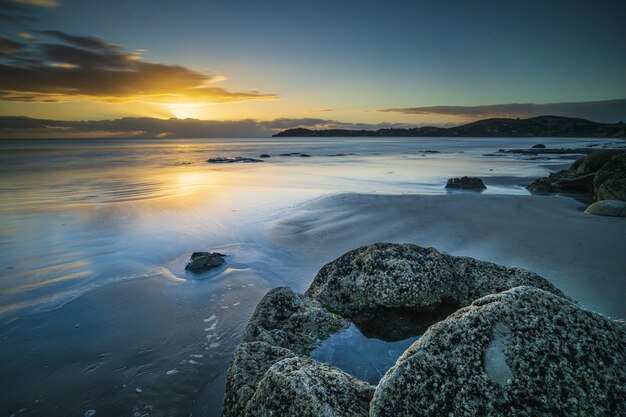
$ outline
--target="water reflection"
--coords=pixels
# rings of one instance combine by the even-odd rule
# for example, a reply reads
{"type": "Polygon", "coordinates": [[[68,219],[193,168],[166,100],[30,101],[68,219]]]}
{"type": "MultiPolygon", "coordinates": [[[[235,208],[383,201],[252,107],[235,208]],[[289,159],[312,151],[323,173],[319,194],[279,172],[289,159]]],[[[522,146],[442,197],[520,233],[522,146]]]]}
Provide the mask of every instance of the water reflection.
{"type": "MultiPolygon", "coordinates": [[[[524,178],[546,175],[546,168],[512,156],[493,158],[481,156],[498,148],[530,146],[539,139],[476,139],[354,138],[310,139],[173,140],[169,141],[124,140],[0,141],[0,355],[3,359],[0,374],[0,415],[11,415],[23,407],[34,413],[58,409],[58,414],[83,415],[86,409],[95,409],[99,415],[123,415],[152,409],[163,415],[186,415],[203,387],[225,371],[230,356],[255,305],[268,288],[287,284],[300,292],[306,288],[321,265],[306,262],[267,242],[266,229],[271,221],[290,213],[293,207],[318,196],[342,192],[389,193],[443,193],[446,179],[453,176],[476,175],[484,177],[490,193],[527,193],[519,184],[524,178]],[[197,250],[218,251],[229,255],[228,267],[206,280],[182,280],[174,264],[197,250]],[[264,163],[214,166],[204,163],[208,158],[234,156],[258,157],[263,152],[273,156],[264,163]],[[280,157],[276,155],[295,151],[310,154],[311,158],[280,157]],[[422,153],[431,149],[442,153],[422,153]]],[[[567,146],[563,139],[540,139],[547,145],[567,146]]]]}

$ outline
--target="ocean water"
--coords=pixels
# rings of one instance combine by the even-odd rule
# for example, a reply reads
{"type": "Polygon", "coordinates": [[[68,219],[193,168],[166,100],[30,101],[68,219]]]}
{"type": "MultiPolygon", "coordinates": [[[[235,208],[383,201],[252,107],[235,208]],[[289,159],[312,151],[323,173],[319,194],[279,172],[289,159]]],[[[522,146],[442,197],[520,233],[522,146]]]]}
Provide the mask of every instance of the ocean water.
{"type": "Polygon", "coordinates": [[[335,193],[439,194],[450,176],[481,175],[489,187],[484,193],[528,194],[523,185],[574,160],[573,156],[556,156],[551,159],[515,155],[489,156],[499,149],[526,148],[540,142],[552,147],[599,146],[612,141],[592,139],[430,138],[262,138],[250,139],[110,140],[0,140],[0,387],[0,415],[31,416],[127,415],[175,416],[218,415],[227,363],[255,306],[269,288],[286,285],[303,292],[321,266],[307,262],[266,239],[272,224],[308,201],[335,193]],[[214,250],[227,254],[227,266],[199,279],[183,271],[191,251],[214,250]],[[207,158],[236,156],[257,157],[264,152],[273,156],[259,164],[207,164],[207,158]],[[310,157],[278,155],[293,152],[307,153],[310,157]]]}

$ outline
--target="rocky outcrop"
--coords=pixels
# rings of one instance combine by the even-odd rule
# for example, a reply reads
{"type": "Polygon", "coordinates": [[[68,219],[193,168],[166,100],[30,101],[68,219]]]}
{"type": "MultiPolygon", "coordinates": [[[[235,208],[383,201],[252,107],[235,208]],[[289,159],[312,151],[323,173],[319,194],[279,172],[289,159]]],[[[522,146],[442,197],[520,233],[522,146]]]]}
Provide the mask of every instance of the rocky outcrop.
{"type": "Polygon", "coordinates": [[[193,252],[188,262],[184,268],[194,273],[202,273],[218,267],[225,263],[225,255],[215,252],[212,253],[208,252],[193,252]]]}
{"type": "Polygon", "coordinates": [[[332,312],[348,316],[381,307],[390,308],[410,308],[419,311],[433,311],[443,304],[452,302],[464,306],[485,295],[502,291],[521,285],[532,285],[562,296],[561,292],[545,279],[530,271],[519,268],[510,268],[465,257],[457,257],[441,253],[433,248],[426,248],[411,244],[377,243],[350,251],[322,267],[305,294],[318,301],[332,312]]]}
{"type": "Polygon", "coordinates": [[[622,200],[626,201],[626,152],[615,155],[604,164],[596,173],[594,177],[593,184],[595,191],[595,196],[597,200],[622,200]]]}
{"type": "Polygon", "coordinates": [[[545,149],[546,147],[546,145],[542,144],[536,144],[531,147],[534,149],[545,149]]]}
{"type": "Polygon", "coordinates": [[[613,190],[623,190],[626,197],[626,168],[624,156],[626,151],[622,150],[602,150],[597,151],[577,160],[567,169],[551,174],[547,177],[537,179],[527,187],[528,191],[539,193],[568,192],[596,192],[597,200],[612,196],[613,190]],[[601,175],[599,180],[596,180],[604,165],[609,163],[613,158],[617,158],[613,165],[601,175]],[[602,192],[597,193],[602,183],[606,183],[602,192]]]}
{"type": "Polygon", "coordinates": [[[626,414],[626,393],[623,386],[626,381],[626,328],[623,324],[583,309],[570,301],[534,287],[519,287],[497,294],[489,295],[458,311],[443,321],[434,325],[398,359],[395,366],[388,371],[379,384],[371,404],[370,417],[434,416],[473,416],[486,415],[509,416],[616,416],[626,414]]]}
{"type": "Polygon", "coordinates": [[[584,212],[597,215],[607,216],[618,217],[626,217],[626,201],[618,200],[602,200],[594,203],[589,206],[584,212]]]}
{"type": "Polygon", "coordinates": [[[574,171],[582,175],[598,172],[597,171],[601,168],[610,160],[615,156],[626,153],[626,150],[614,149],[608,149],[604,150],[596,151],[574,162],[569,169],[574,171]]]}
{"type": "Polygon", "coordinates": [[[460,178],[452,178],[447,181],[445,188],[450,189],[455,189],[478,190],[483,190],[487,188],[481,179],[477,177],[469,177],[465,176],[460,178]]]}
{"type": "Polygon", "coordinates": [[[257,306],[228,370],[223,412],[224,417],[255,417],[322,416],[337,417],[468,416],[533,416],[576,415],[593,416],[626,415],[626,325],[581,308],[546,280],[527,270],[502,266],[465,257],[456,257],[410,244],[378,243],[351,251],[324,266],[303,296],[285,287],[271,290],[257,306]],[[341,316],[354,320],[364,314],[382,317],[382,332],[392,333],[400,325],[388,312],[432,312],[443,305],[453,308],[440,317],[429,316],[428,328],[422,328],[424,317],[405,323],[422,336],[406,350],[376,387],[309,357],[311,350],[323,339],[350,324],[341,316]]]}

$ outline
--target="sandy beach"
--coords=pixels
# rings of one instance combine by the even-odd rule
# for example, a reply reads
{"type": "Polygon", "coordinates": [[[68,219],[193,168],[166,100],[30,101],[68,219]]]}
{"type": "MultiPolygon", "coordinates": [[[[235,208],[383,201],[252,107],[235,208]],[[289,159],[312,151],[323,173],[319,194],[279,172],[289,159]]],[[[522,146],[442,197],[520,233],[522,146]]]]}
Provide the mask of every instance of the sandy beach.
{"type": "Polygon", "coordinates": [[[342,194],[326,197],[302,206],[289,217],[275,224],[269,236],[272,240],[298,256],[308,259],[319,266],[354,248],[376,242],[414,243],[423,246],[431,246],[450,254],[468,256],[509,266],[525,267],[541,275],[587,308],[615,318],[626,318],[626,307],[623,302],[623,295],[626,290],[625,267],[623,255],[626,242],[626,221],[622,218],[592,216],[583,212],[586,205],[570,197],[520,195],[485,195],[470,193],[452,193],[447,195],[382,195],[342,194]]]}

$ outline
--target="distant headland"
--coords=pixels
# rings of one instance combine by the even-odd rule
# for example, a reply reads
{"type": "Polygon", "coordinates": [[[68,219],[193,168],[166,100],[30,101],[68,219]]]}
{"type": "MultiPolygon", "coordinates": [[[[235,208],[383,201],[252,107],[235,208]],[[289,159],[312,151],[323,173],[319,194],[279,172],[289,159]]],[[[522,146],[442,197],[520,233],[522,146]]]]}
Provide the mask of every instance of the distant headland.
{"type": "Polygon", "coordinates": [[[586,119],[552,116],[539,116],[527,119],[513,118],[493,118],[481,120],[467,124],[448,128],[430,126],[411,128],[386,128],[375,130],[362,130],[336,129],[314,130],[303,128],[288,129],[272,135],[274,137],[355,137],[359,136],[364,137],[594,137],[613,138],[626,137],[626,123],[622,122],[611,124],[594,122],[586,119]]]}

